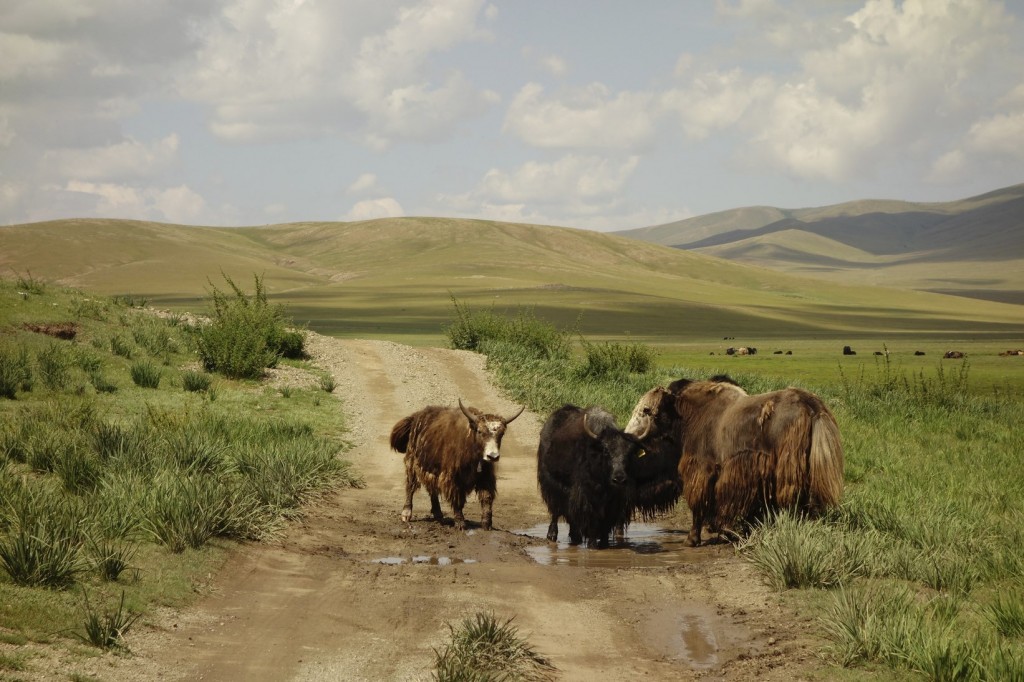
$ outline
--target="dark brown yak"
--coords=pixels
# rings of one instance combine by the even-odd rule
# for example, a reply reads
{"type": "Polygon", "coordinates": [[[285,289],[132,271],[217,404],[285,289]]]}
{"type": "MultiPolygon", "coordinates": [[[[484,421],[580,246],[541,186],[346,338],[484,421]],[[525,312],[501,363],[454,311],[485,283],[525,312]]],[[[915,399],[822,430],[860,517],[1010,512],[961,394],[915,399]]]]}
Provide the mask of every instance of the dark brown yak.
{"type": "Polygon", "coordinates": [[[686,543],[692,546],[700,544],[703,526],[706,522],[715,532],[738,521],[750,521],[771,510],[790,509],[813,515],[839,503],[843,488],[843,454],[836,419],[816,395],[796,387],[751,396],[725,376],[705,381],[679,380],[666,388],[654,388],[642,397],[626,430],[639,436],[649,449],[657,437],[681,443],[679,470],[684,492],[693,519],[686,543]],[[674,395],[674,400],[665,400],[666,394],[674,395]],[[668,420],[662,412],[672,410],[668,420]]]}
{"type": "Polygon", "coordinates": [[[474,407],[465,407],[459,399],[459,408],[429,406],[397,422],[391,431],[390,444],[393,449],[405,454],[406,486],[406,500],[402,513],[402,521],[411,521],[413,495],[422,484],[430,495],[432,516],[439,522],[444,520],[439,498],[442,494],[452,508],[456,527],[461,530],[466,528],[463,508],[469,493],[475,491],[481,503],[483,529],[491,530],[493,501],[496,494],[495,464],[499,458],[501,441],[508,424],[520,415],[525,407],[510,418],[484,413],[474,407]]]}

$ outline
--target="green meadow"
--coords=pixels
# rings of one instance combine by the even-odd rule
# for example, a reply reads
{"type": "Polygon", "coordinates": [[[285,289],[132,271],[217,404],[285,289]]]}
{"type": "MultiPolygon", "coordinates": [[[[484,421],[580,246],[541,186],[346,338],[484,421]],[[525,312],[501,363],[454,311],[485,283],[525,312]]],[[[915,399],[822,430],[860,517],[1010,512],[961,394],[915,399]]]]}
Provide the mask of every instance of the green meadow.
{"type": "MultiPolygon", "coordinates": [[[[1024,357],[999,357],[1000,352],[1024,347],[1024,310],[1021,306],[917,291],[830,283],[737,264],[670,248],[577,230],[478,221],[408,218],[357,223],[310,223],[236,229],[202,228],[116,221],[67,221],[0,228],[0,267],[22,275],[0,289],[0,339],[13,365],[28,357],[34,385],[1,402],[7,456],[0,465],[6,480],[41,479],[40,491],[18,492],[27,500],[80,484],[87,499],[105,469],[75,484],[78,466],[59,469],[46,446],[30,457],[15,426],[23,410],[74,425],[77,445],[56,452],[80,452],[103,462],[89,435],[112,423],[132,433],[168,432],[156,441],[173,442],[175,429],[207,430],[214,456],[196,455],[204,465],[224,467],[238,491],[252,491],[253,459],[271,467],[275,457],[256,457],[240,445],[253,439],[217,436],[252,431],[244,415],[254,412],[283,419],[282,436],[301,441],[281,448],[336,453],[343,424],[325,410],[317,385],[286,395],[256,380],[213,378],[210,389],[189,390],[198,361],[180,319],[149,331],[133,304],[143,303],[175,312],[209,312],[210,291],[228,276],[245,288],[258,276],[272,305],[280,305],[299,326],[341,337],[384,338],[408,344],[453,346],[484,353],[498,385],[542,414],[566,402],[604,405],[623,422],[640,394],[655,384],[727,373],[752,393],[794,384],[820,393],[838,417],[846,453],[846,496],[840,509],[815,522],[783,516],[754,529],[738,549],[793,608],[812,614],[827,642],[823,656],[838,674],[883,679],[1024,680],[1024,466],[1024,357]],[[63,380],[51,341],[23,328],[24,323],[79,321],[79,353],[67,359],[63,380]],[[146,361],[163,377],[155,389],[137,385],[132,366],[146,361]],[[67,415],[51,405],[67,398],[91,407],[67,415]],[[757,347],[756,356],[726,356],[729,346],[757,347]],[[949,349],[966,353],[965,359],[941,359],[949,349]]],[[[107,581],[76,560],[73,580],[102,595],[111,610],[123,589],[134,613],[153,603],[178,603],[197,576],[237,540],[266,533],[225,515],[204,545],[175,552],[141,512],[158,508],[153,500],[135,500],[142,540],[106,529],[109,541],[137,546],[127,564],[139,569],[140,580],[107,581]],[[143,598],[152,560],[170,556],[169,583],[183,586],[143,598]]],[[[86,608],[79,591],[20,586],[0,575],[0,603],[22,603],[19,611],[0,612],[4,631],[38,639],[75,626],[86,608]],[[56,615],[57,621],[36,621],[42,602],[56,615]]],[[[250,501],[238,507],[272,523],[294,507],[250,501]]],[[[163,481],[189,480],[179,461],[169,472],[151,468],[163,481]]],[[[7,515],[0,524],[9,544],[23,517],[7,515]]],[[[165,483],[169,495],[209,493],[199,488],[165,483]]],[[[315,489],[283,498],[299,502],[315,489]]],[[[24,442],[47,442],[29,432],[24,442]]],[[[146,461],[168,456],[157,449],[146,461]]]]}

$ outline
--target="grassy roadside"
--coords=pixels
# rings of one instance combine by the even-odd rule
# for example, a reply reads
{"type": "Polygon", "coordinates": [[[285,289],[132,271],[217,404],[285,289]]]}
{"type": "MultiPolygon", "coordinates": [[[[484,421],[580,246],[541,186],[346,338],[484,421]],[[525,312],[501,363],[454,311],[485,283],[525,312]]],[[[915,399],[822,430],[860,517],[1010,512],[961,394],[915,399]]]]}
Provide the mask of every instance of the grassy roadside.
{"type": "MultiPolygon", "coordinates": [[[[158,606],[178,606],[194,598],[236,542],[257,541],[275,532],[307,502],[330,486],[360,484],[342,458],[344,422],[319,373],[305,361],[263,356],[264,363],[284,364],[300,385],[271,385],[265,378],[229,378],[206,371],[197,351],[200,337],[217,324],[198,329],[184,316],[158,317],[130,297],[100,298],[22,277],[17,281],[0,280],[0,645],[15,650],[5,658],[19,659],[19,643],[41,642],[75,651],[79,639],[104,649],[124,646],[120,635],[158,606]]],[[[247,297],[251,315],[259,308],[258,296],[247,297]]],[[[241,344],[227,337],[206,344],[241,344]]]]}
{"type": "MultiPolygon", "coordinates": [[[[841,427],[846,455],[847,494],[841,507],[824,520],[809,522],[784,515],[755,530],[739,549],[790,604],[816,614],[828,643],[824,654],[837,668],[874,669],[937,680],[1024,680],[1024,467],[1019,466],[1024,440],[1021,418],[1024,390],[1010,382],[999,392],[972,390],[971,366],[966,360],[912,373],[884,355],[879,362],[815,385],[781,374],[730,372],[751,394],[797,383],[820,394],[833,409],[841,427]]],[[[565,402],[603,405],[623,421],[642,392],[680,377],[701,378],[714,373],[706,367],[658,365],[641,344],[578,342],[574,336],[523,312],[513,319],[456,305],[454,319],[447,331],[451,346],[484,352],[498,383],[515,399],[544,414],[565,402]]]]}

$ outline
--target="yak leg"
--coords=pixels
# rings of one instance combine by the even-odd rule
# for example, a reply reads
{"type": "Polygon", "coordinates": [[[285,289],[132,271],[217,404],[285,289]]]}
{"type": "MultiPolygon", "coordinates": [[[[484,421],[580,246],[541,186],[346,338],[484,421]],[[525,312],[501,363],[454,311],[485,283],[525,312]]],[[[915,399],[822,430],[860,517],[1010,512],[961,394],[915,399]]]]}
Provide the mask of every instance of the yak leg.
{"type": "Polygon", "coordinates": [[[582,533],[580,529],[575,524],[570,521],[569,526],[569,536],[571,545],[578,545],[582,543],[583,539],[582,533]]]}
{"type": "Polygon", "coordinates": [[[716,467],[713,462],[705,460],[688,459],[684,458],[681,469],[687,501],[692,517],[691,527],[684,544],[691,547],[700,545],[702,531],[705,520],[709,520],[715,516],[715,501],[714,497],[716,478],[716,467]]]}
{"type": "Polygon", "coordinates": [[[441,507],[438,493],[434,492],[430,492],[431,508],[431,513],[434,519],[439,522],[443,522],[443,513],[441,507]]]}
{"type": "Polygon", "coordinates": [[[451,501],[455,525],[458,530],[465,530],[466,526],[466,523],[463,510],[466,499],[466,493],[459,491],[455,495],[451,501]]]}
{"type": "Polygon", "coordinates": [[[494,493],[488,490],[478,490],[477,492],[481,506],[481,525],[484,530],[492,530],[492,525],[493,507],[494,493]]]}
{"type": "Polygon", "coordinates": [[[407,456],[405,461],[406,475],[406,499],[401,516],[402,521],[406,522],[410,522],[412,518],[412,512],[413,506],[412,502],[414,494],[419,487],[419,482],[414,469],[411,459],[407,456]]]}
{"type": "Polygon", "coordinates": [[[552,514],[551,522],[548,529],[546,537],[549,541],[553,542],[557,542],[558,532],[558,524],[559,514],[552,514]]]}

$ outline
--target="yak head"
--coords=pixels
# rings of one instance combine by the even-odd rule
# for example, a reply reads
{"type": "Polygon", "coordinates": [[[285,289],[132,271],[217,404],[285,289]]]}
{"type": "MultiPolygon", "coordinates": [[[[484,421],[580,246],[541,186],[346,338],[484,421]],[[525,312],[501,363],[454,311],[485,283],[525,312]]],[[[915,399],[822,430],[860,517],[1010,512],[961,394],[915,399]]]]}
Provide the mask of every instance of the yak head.
{"type": "Polygon", "coordinates": [[[628,433],[643,441],[664,437],[670,437],[675,429],[675,425],[679,418],[679,414],[676,407],[677,395],[676,391],[683,387],[677,385],[681,382],[674,382],[669,388],[657,387],[650,390],[639,399],[624,430],[628,433]]]}
{"type": "Polygon", "coordinates": [[[617,428],[612,415],[603,411],[588,410],[583,416],[583,429],[585,434],[599,445],[609,467],[609,482],[616,487],[625,486],[629,480],[628,468],[631,462],[644,454],[643,446],[638,438],[617,428]]]}
{"type": "Polygon", "coordinates": [[[467,408],[459,398],[459,408],[469,421],[471,432],[476,441],[482,445],[482,457],[484,461],[493,462],[499,460],[501,441],[505,432],[507,425],[513,421],[525,410],[525,406],[509,418],[505,418],[497,415],[485,414],[474,408],[467,408]]]}

